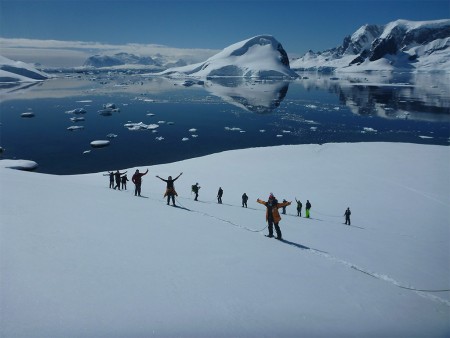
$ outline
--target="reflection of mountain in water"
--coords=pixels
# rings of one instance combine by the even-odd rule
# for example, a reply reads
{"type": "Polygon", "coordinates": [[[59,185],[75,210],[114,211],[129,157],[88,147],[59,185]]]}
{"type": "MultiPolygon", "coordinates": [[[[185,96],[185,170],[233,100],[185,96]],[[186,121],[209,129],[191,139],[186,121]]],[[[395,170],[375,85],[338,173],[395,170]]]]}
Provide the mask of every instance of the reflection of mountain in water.
{"type": "Polygon", "coordinates": [[[257,81],[240,78],[216,78],[208,80],[205,84],[205,88],[214,95],[229,103],[249,111],[262,114],[271,112],[278,107],[285,97],[288,91],[289,81],[257,81]]]}
{"type": "Polygon", "coordinates": [[[3,98],[3,95],[15,93],[13,94],[20,94],[24,92],[37,85],[40,86],[42,85],[42,82],[8,82],[6,83],[1,83],[0,86],[0,98],[3,98]]]}
{"type": "Polygon", "coordinates": [[[306,88],[321,88],[337,94],[341,103],[349,107],[353,113],[360,115],[374,115],[386,118],[402,118],[431,121],[450,121],[450,82],[448,74],[423,74],[403,73],[399,74],[389,73],[379,73],[375,75],[369,74],[353,74],[349,77],[335,78],[322,75],[317,77],[309,76],[301,80],[306,88]]]}

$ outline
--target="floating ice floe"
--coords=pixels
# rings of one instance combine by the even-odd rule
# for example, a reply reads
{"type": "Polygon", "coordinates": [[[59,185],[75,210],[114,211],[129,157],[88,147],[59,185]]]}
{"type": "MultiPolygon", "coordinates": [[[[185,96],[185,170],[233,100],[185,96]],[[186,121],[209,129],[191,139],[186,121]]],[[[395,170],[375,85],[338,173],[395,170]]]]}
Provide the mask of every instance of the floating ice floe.
{"type": "Polygon", "coordinates": [[[92,151],[91,150],[87,150],[82,153],[84,154],[88,154],[92,151]]]}
{"type": "Polygon", "coordinates": [[[260,133],[264,133],[267,131],[263,129],[260,129],[259,131],[260,133]]]}
{"type": "Polygon", "coordinates": [[[278,134],[277,133],[276,137],[280,138],[284,136],[280,134],[278,134]]]}
{"type": "Polygon", "coordinates": [[[116,105],[113,103],[105,103],[107,104],[103,104],[103,108],[106,109],[112,109],[110,110],[118,109],[116,105]]]}
{"type": "Polygon", "coordinates": [[[75,102],[79,103],[91,103],[94,101],[90,100],[80,100],[75,102]]]}
{"type": "Polygon", "coordinates": [[[81,114],[85,114],[88,112],[83,108],[77,108],[75,109],[66,111],[65,113],[68,114],[77,114],[75,115],[81,114]]]}
{"type": "Polygon", "coordinates": [[[196,138],[199,136],[195,134],[192,134],[191,137],[196,138]]]}
{"type": "Polygon", "coordinates": [[[316,131],[317,129],[317,127],[310,127],[311,132],[312,131],[316,131]]]}
{"type": "Polygon", "coordinates": [[[189,138],[186,137],[182,138],[182,140],[183,142],[188,141],[189,141],[189,138]]]}
{"type": "Polygon", "coordinates": [[[153,130],[159,127],[159,125],[157,124],[149,124],[149,125],[142,123],[144,122],[141,122],[137,123],[128,123],[123,126],[127,128],[130,130],[153,130]]]}
{"type": "Polygon", "coordinates": [[[241,128],[235,127],[225,127],[225,130],[230,131],[240,131],[241,133],[242,129],[241,128]]]}
{"type": "Polygon", "coordinates": [[[108,146],[110,143],[110,141],[108,140],[96,140],[94,141],[93,141],[89,144],[94,148],[99,148],[108,146]]]}
{"type": "Polygon", "coordinates": [[[167,122],[165,121],[159,121],[156,123],[160,124],[164,124],[167,122]]]}
{"type": "Polygon", "coordinates": [[[35,116],[36,115],[32,112],[26,112],[24,113],[23,114],[22,112],[21,117],[27,118],[31,118],[35,116]]]}
{"type": "Polygon", "coordinates": [[[362,132],[365,133],[367,132],[372,133],[376,133],[377,131],[378,130],[368,127],[364,127],[362,132]]]}
{"type": "Polygon", "coordinates": [[[111,139],[114,138],[115,138],[119,135],[116,134],[110,133],[106,135],[106,137],[111,139]]]}
{"type": "Polygon", "coordinates": [[[21,170],[30,171],[35,169],[39,166],[36,162],[28,160],[14,160],[6,159],[4,160],[0,160],[0,166],[6,168],[21,170]]]}
{"type": "Polygon", "coordinates": [[[289,130],[282,130],[282,133],[287,134],[291,133],[291,131],[289,130]]]}
{"type": "Polygon", "coordinates": [[[306,105],[304,106],[311,109],[316,109],[319,107],[316,105],[310,104],[308,104],[306,105]]]}
{"type": "Polygon", "coordinates": [[[70,131],[75,131],[79,130],[84,129],[84,126],[71,126],[66,129],[70,131]]]}
{"type": "Polygon", "coordinates": [[[432,139],[435,137],[427,136],[419,135],[420,138],[425,139],[432,139]]]}
{"type": "Polygon", "coordinates": [[[149,113],[145,115],[149,116],[155,116],[155,114],[153,113],[149,113]]]}
{"type": "Polygon", "coordinates": [[[190,131],[188,132],[192,132],[190,133],[195,132],[198,130],[196,128],[192,128],[188,130],[190,131]]]}
{"type": "Polygon", "coordinates": [[[155,140],[160,141],[164,140],[164,137],[158,136],[160,137],[156,137],[155,140]]]}
{"type": "Polygon", "coordinates": [[[83,117],[73,117],[69,119],[73,122],[76,122],[85,121],[85,118],[83,117]]]}

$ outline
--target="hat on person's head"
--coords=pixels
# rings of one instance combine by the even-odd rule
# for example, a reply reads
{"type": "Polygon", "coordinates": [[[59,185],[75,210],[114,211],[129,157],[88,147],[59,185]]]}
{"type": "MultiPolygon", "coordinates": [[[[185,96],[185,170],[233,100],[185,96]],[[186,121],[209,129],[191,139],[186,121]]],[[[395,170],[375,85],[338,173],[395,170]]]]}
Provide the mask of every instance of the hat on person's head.
{"type": "Polygon", "coordinates": [[[270,193],[269,198],[269,199],[273,199],[274,197],[273,193],[270,193]]]}

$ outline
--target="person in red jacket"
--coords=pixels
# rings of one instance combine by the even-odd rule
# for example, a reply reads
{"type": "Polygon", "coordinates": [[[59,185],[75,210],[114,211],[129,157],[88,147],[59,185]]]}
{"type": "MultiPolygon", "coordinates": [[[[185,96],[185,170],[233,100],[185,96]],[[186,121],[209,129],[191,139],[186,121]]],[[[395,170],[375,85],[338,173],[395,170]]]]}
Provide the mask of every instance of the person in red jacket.
{"type": "Polygon", "coordinates": [[[139,170],[136,170],[135,174],[133,174],[132,179],[132,181],[135,185],[135,196],[141,196],[141,192],[142,176],[146,175],[148,172],[148,168],[145,173],[140,173],[139,170]]]}
{"type": "Polygon", "coordinates": [[[276,239],[282,240],[282,234],[279,225],[281,218],[279,214],[278,209],[284,206],[287,206],[291,204],[291,202],[278,203],[278,201],[271,192],[267,202],[264,201],[257,198],[257,202],[266,206],[267,210],[266,211],[266,220],[268,223],[269,236],[268,234],[267,237],[273,237],[273,225],[275,228],[277,235],[276,239]]]}

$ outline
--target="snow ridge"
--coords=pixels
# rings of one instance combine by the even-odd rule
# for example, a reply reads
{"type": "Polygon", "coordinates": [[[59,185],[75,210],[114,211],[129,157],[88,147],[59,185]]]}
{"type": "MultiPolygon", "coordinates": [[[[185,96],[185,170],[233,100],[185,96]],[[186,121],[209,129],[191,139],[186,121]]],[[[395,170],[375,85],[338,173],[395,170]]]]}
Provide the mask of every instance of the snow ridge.
{"type": "Polygon", "coordinates": [[[47,74],[38,70],[34,67],[30,65],[20,61],[14,61],[0,55],[0,83],[23,82],[31,82],[40,81],[50,78],[47,74]]]}

